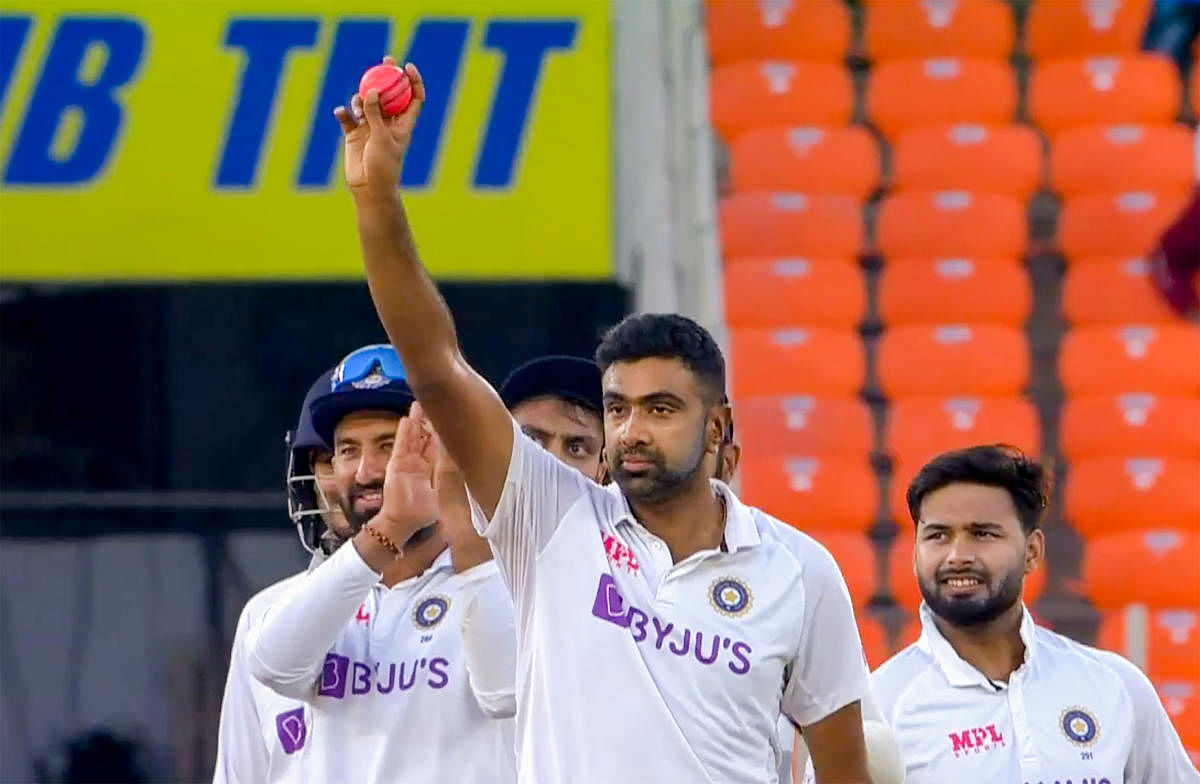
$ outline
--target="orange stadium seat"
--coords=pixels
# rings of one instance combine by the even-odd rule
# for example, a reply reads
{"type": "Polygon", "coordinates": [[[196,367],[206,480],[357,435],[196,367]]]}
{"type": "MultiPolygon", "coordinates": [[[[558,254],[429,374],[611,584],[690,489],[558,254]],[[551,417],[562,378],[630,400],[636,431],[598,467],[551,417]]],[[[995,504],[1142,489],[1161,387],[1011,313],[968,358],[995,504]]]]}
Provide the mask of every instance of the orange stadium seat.
{"type": "Polygon", "coordinates": [[[1051,150],[1050,167],[1051,187],[1065,198],[1091,193],[1138,191],[1153,191],[1184,194],[1190,190],[1195,178],[1194,133],[1183,124],[1161,125],[1112,125],[1084,126],[1063,131],[1056,139],[1051,150]]]}
{"type": "Polygon", "coordinates": [[[1200,562],[1200,532],[1163,529],[1151,531],[1139,530],[1094,537],[1085,542],[1082,563],[1082,583],[1086,595],[1098,609],[1116,609],[1133,602],[1144,603],[1153,607],[1200,607],[1200,572],[1195,565],[1200,562]]]}
{"type": "Polygon", "coordinates": [[[707,35],[713,64],[718,65],[744,60],[775,58],[841,63],[849,48],[852,30],[850,16],[842,0],[789,0],[749,3],[744,0],[706,0],[707,35]]]}
{"type": "Polygon", "coordinates": [[[1178,323],[1180,318],[1167,303],[1149,279],[1149,264],[1142,258],[1110,259],[1085,260],[1071,266],[1066,272],[1062,295],[1062,309],[1064,318],[1073,325],[1079,326],[1135,324],[1178,323]]]}
{"type": "Polygon", "coordinates": [[[1032,293],[1028,276],[1019,264],[1011,260],[977,260],[965,258],[943,258],[939,259],[889,259],[882,272],[879,291],[879,316],[888,325],[935,322],[994,323],[1021,326],[1028,317],[1032,306],[1032,293]]]}
{"type": "Polygon", "coordinates": [[[1100,327],[1077,328],[1068,332],[1062,341],[1059,359],[1059,376],[1067,395],[1088,395],[1124,392],[1133,384],[1141,391],[1194,396],[1200,394],[1200,342],[1200,332],[1190,326],[1154,326],[1100,327]]]}
{"type": "Polygon", "coordinates": [[[1041,60],[1095,54],[1118,54],[1136,52],[1139,48],[1152,0],[1035,0],[1030,10],[1025,30],[1025,48],[1031,58],[1041,60]]]}
{"type": "Polygon", "coordinates": [[[786,326],[800,324],[847,329],[856,328],[863,316],[866,304],[865,280],[856,262],[832,259],[813,260],[797,259],[733,259],[724,267],[724,292],[726,321],[731,327],[752,326],[786,326]]]}
{"type": "Polygon", "coordinates": [[[881,665],[890,657],[891,653],[886,630],[881,622],[876,618],[860,611],[857,615],[859,631],[869,668],[873,670],[881,665]]]}
{"type": "Polygon", "coordinates": [[[734,402],[734,417],[738,438],[745,452],[759,455],[792,454],[810,454],[864,459],[873,450],[874,430],[871,414],[866,404],[857,399],[804,396],[738,398],[734,402]]]}
{"type": "Polygon", "coordinates": [[[870,4],[866,10],[864,42],[867,57],[877,62],[926,57],[972,57],[995,60],[1007,60],[1014,46],[1015,30],[1011,10],[1003,0],[959,0],[955,2],[922,2],[918,0],[894,0],[890,2],[870,4]]]}
{"type": "Polygon", "coordinates": [[[1016,446],[1031,455],[1040,452],[1040,428],[1036,410],[1028,400],[1015,398],[910,398],[895,401],[888,410],[884,444],[885,451],[901,464],[917,468],[940,453],[983,443],[1006,443],[1016,446]]]}
{"type": "Polygon", "coordinates": [[[735,191],[785,191],[845,194],[861,201],[871,194],[878,185],[880,177],[880,156],[874,137],[861,125],[839,128],[802,127],[755,129],[740,135],[731,147],[731,180],[735,191]]]}
{"type": "Polygon", "coordinates": [[[1064,406],[1059,430],[1061,451],[1069,461],[1109,454],[1128,455],[1152,454],[1196,460],[1200,460],[1200,398],[1180,396],[1159,396],[1143,393],[1116,394],[1068,398],[1064,406]]]}
{"type": "Polygon", "coordinates": [[[1185,609],[1156,609],[1147,613],[1144,639],[1130,639],[1130,635],[1137,627],[1127,623],[1131,613],[1127,610],[1113,610],[1103,614],[1097,641],[1098,647],[1130,656],[1134,650],[1144,645],[1146,659],[1144,670],[1152,679],[1177,679],[1200,680],[1200,610],[1189,608],[1185,609]]]}
{"type": "Polygon", "coordinates": [[[875,548],[873,543],[864,533],[841,530],[822,529],[799,525],[800,529],[823,545],[832,555],[840,568],[855,606],[861,608],[866,606],[874,595],[877,585],[875,548]]]}
{"type": "Polygon", "coordinates": [[[1200,683],[1192,680],[1172,679],[1155,679],[1153,682],[1167,713],[1181,738],[1195,739],[1200,738],[1200,683]]]}
{"type": "Polygon", "coordinates": [[[1065,492],[1065,518],[1085,537],[1119,532],[1125,530],[1163,527],[1191,530],[1200,534],[1200,460],[1146,456],[1107,456],[1082,459],[1072,464],[1065,492]]]}
{"type": "Polygon", "coordinates": [[[1187,193],[1167,194],[1139,191],[1114,194],[1089,194],[1066,200],[1060,211],[1057,242],[1060,250],[1070,260],[1092,257],[1124,257],[1145,255],[1154,247],[1164,230],[1181,212],[1186,204],[1187,193]]]}
{"type": "Polygon", "coordinates": [[[723,257],[728,258],[743,256],[808,256],[816,258],[853,258],[863,249],[863,230],[860,202],[842,195],[755,192],[734,194],[721,200],[718,215],[723,257]]]}
{"type": "MultiPolygon", "coordinates": [[[[888,554],[888,578],[890,592],[897,604],[915,614],[922,600],[917,580],[913,572],[913,550],[915,539],[913,524],[906,512],[904,519],[898,521],[900,532],[895,539],[888,554]]],[[[1023,599],[1028,606],[1039,598],[1044,590],[1046,582],[1046,564],[1025,576],[1023,599]]]]}
{"type": "Polygon", "coordinates": [[[863,347],[856,333],[844,330],[793,327],[789,328],[737,328],[731,330],[731,361],[733,372],[732,392],[735,399],[761,395],[787,395],[810,394],[837,397],[852,397],[858,394],[865,381],[865,359],[863,347]]]}
{"type": "Polygon", "coordinates": [[[754,128],[777,126],[842,126],[850,120],[855,98],[854,87],[846,70],[839,64],[780,60],[776,61],[747,61],[715,68],[710,75],[710,106],[713,125],[726,142],[732,142],[739,134],[754,128]]]}
{"type": "Polygon", "coordinates": [[[874,521],[878,503],[878,490],[874,474],[866,460],[854,460],[796,456],[765,456],[747,452],[740,467],[742,497],[750,504],[802,530],[815,529],[831,529],[862,532],[874,521]]]}
{"type": "Polygon", "coordinates": [[[1003,193],[1025,200],[1039,187],[1042,176],[1042,147],[1036,131],[1027,126],[1015,125],[989,126],[966,124],[914,128],[900,135],[893,149],[892,186],[898,190],[948,190],[963,189],[1003,193]]]}
{"type": "Polygon", "coordinates": [[[1012,70],[1006,62],[960,58],[940,58],[920,60],[903,60],[879,64],[873,71],[868,84],[866,96],[866,115],[885,137],[895,140],[902,132],[918,126],[969,123],[1000,125],[1012,122],[1017,104],[1017,84],[1012,70]]]}
{"type": "Polygon", "coordinates": [[[879,343],[877,374],[881,390],[889,398],[906,397],[968,395],[1004,397],[1018,395],[1029,381],[1030,357],[1023,333],[1016,328],[999,325],[980,324],[935,326],[915,325],[899,326],[885,331],[879,343]]]}
{"type": "Polygon", "coordinates": [[[1028,112],[1034,123],[1052,137],[1071,127],[1100,124],[1165,124],[1174,121],[1180,106],[1180,87],[1175,66],[1168,58],[1158,54],[1144,53],[1119,57],[1081,58],[1044,63],[1034,68],[1029,85],[1028,112]]]}
{"type": "Polygon", "coordinates": [[[1027,222],[1024,208],[1018,199],[1001,194],[960,191],[906,191],[887,196],[880,205],[875,232],[876,247],[886,257],[910,257],[943,258],[955,256],[1017,258],[1025,251],[1027,239],[1027,222]]]}

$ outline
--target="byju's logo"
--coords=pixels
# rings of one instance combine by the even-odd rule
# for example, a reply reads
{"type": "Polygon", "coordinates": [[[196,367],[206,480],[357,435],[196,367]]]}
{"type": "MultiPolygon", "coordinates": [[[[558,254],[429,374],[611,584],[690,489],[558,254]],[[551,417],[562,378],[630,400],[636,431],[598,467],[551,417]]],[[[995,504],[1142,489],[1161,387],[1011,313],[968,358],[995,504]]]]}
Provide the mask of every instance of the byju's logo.
{"type": "Polygon", "coordinates": [[[593,616],[622,628],[629,629],[634,641],[639,644],[653,637],[653,646],[659,651],[667,650],[679,657],[686,657],[690,654],[701,664],[710,666],[717,662],[724,650],[728,655],[727,667],[736,675],[746,675],[752,667],[749,658],[753,648],[746,642],[683,627],[681,638],[671,633],[676,630],[676,626],[627,603],[620,593],[611,574],[601,574],[592,610],[593,616]]]}
{"type": "Polygon", "coordinates": [[[339,699],[345,698],[349,689],[349,696],[361,696],[375,691],[382,694],[408,691],[418,684],[418,676],[423,673],[427,676],[420,682],[433,689],[442,689],[449,683],[449,661],[441,656],[430,659],[422,658],[397,664],[380,662],[373,665],[357,661],[352,661],[346,656],[330,653],[326,657],[317,692],[318,696],[339,699]]]}
{"type": "Polygon", "coordinates": [[[306,740],[306,726],[303,707],[297,708],[277,715],[276,720],[277,734],[283,749],[286,754],[290,755],[303,748],[306,740]]]}

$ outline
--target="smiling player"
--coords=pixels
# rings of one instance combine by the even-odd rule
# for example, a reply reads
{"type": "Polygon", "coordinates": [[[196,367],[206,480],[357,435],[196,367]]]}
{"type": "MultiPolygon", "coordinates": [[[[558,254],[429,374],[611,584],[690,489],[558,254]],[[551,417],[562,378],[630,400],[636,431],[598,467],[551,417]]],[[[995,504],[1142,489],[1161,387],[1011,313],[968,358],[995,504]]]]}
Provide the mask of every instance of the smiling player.
{"type": "Polygon", "coordinates": [[[345,167],[373,300],[417,395],[489,521],[484,528],[515,602],[518,664],[518,744],[523,782],[775,782],[781,755],[775,725],[783,712],[809,736],[819,783],[862,784],[869,781],[859,703],[868,689],[865,663],[846,585],[829,553],[805,534],[741,503],[725,485],[711,482],[712,457],[724,440],[730,412],[724,401],[724,358],[708,332],[683,316],[634,315],[610,331],[596,353],[603,380],[605,459],[614,483],[603,488],[555,459],[517,427],[496,392],[463,360],[450,314],[422,266],[396,189],[401,163],[425,94],[418,71],[407,66],[415,97],[405,113],[384,119],[375,92],[336,113],[345,133],[345,167]],[[612,552],[632,552],[633,558],[613,559],[612,552]],[[606,546],[608,537],[625,549],[606,546]]]}
{"type": "Polygon", "coordinates": [[[1068,781],[1120,784],[1196,784],[1200,780],[1150,682],[1138,668],[1115,653],[1089,648],[1035,624],[1021,600],[1024,577],[1043,563],[1044,537],[1039,525],[1050,495],[1043,468],[1011,447],[981,446],[942,454],[923,467],[906,492],[916,531],[914,569],[924,601],[920,610],[922,637],[879,668],[872,677],[873,691],[900,744],[910,784],[937,784],[952,781],[1004,784],[1068,781]]]}

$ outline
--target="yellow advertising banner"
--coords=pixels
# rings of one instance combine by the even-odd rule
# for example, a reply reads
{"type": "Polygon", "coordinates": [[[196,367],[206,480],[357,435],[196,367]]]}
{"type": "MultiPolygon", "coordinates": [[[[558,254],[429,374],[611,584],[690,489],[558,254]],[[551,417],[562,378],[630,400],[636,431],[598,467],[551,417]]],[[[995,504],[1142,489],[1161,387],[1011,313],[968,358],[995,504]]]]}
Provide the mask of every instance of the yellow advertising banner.
{"type": "Polygon", "coordinates": [[[435,275],[453,278],[603,278],[611,273],[609,15],[607,0],[406,0],[399,2],[280,0],[4,0],[0,20],[0,280],[119,280],[343,278],[361,275],[352,205],[342,177],[340,131],[331,111],[355,92],[361,73],[388,52],[419,65],[429,94],[400,181],[424,257],[435,275]]]}

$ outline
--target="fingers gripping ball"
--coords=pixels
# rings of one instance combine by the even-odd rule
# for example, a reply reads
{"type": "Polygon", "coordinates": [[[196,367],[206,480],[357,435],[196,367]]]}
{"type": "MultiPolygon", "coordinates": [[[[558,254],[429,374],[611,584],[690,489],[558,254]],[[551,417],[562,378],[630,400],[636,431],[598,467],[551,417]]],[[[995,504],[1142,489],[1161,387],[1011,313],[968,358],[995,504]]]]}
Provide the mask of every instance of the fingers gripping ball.
{"type": "Polygon", "coordinates": [[[401,67],[385,63],[371,67],[363,75],[360,81],[358,95],[364,102],[370,89],[378,91],[380,99],[380,106],[383,116],[388,117],[400,114],[410,105],[413,95],[412,84],[408,75],[401,67]]]}

